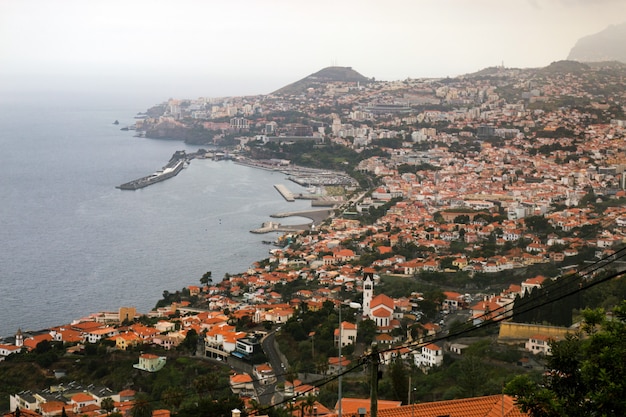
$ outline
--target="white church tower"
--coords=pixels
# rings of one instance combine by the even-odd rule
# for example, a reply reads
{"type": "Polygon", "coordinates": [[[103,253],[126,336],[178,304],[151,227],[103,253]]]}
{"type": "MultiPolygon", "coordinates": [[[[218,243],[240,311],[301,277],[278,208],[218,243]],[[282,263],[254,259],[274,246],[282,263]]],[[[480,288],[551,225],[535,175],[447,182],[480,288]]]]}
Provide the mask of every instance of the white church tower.
{"type": "Polygon", "coordinates": [[[364,269],[363,290],[363,316],[370,316],[370,305],[373,297],[374,285],[374,271],[368,268],[364,269]]]}
{"type": "Polygon", "coordinates": [[[24,346],[23,345],[23,337],[21,329],[18,329],[18,330],[15,336],[15,346],[20,347],[24,346]]]}

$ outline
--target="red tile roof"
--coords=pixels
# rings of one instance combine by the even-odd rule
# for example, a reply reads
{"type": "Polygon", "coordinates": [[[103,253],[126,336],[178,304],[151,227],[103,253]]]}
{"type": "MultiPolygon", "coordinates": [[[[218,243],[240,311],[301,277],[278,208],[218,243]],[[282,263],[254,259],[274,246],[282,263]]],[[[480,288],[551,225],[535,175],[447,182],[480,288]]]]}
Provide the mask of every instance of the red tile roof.
{"type": "MultiPolygon", "coordinates": [[[[455,417],[528,417],[529,415],[522,412],[520,408],[516,406],[514,398],[506,395],[493,395],[489,396],[416,404],[405,406],[378,410],[378,417],[438,417],[442,416],[455,417]]],[[[354,413],[348,414],[344,413],[344,417],[358,417],[358,414],[354,413]]],[[[366,415],[369,417],[369,411],[366,415]]]]}

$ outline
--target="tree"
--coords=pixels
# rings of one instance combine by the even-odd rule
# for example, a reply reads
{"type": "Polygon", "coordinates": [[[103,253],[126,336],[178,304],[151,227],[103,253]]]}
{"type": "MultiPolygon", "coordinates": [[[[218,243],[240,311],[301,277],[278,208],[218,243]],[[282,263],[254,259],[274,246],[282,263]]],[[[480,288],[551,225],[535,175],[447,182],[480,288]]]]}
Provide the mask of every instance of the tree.
{"type": "Polygon", "coordinates": [[[626,361],[626,299],[615,309],[612,321],[604,316],[599,329],[594,324],[598,322],[600,310],[583,310],[585,333],[570,334],[564,340],[550,343],[552,354],[547,357],[547,370],[541,379],[535,380],[526,374],[516,377],[506,387],[505,392],[516,397],[522,409],[534,417],[571,416],[611,416],[626,415],[626,361]]]}
{"type": "Polygon", "coordinates": [[[180,406],[184,397],[185,397],[185,393],[179,388],[175,386],[170,386],[162,392],[161,396],[161,400],[165,405],[169,407],[173,410],[177,410],[180,406]]]}
{"type": "Polygon", "coordinates": [[[308,416],[312,416],[317,399],[317,397],[313,395],[307,395],[304,401],[303,402],[303,410],[305,410],[306,411],[308,416]]]}
{"type": "Polygon", "coordinates": [[[469,354],[464,356],[462,360],[459,363],[459,373],[457,382],[465,397],[474,397],[481,394],[480,389],[485,382],[487,377],[487,372],[482,360],[478,355],[473,354],[469,354]]]}
{"type": "Polygon", "coordinates": [[[357,331],[357,341],[364,343],[368,346],[372,343],[376,334],[377,330],[376,324],[373,320],[369,319],[365,319],[359,323],[357,331]]]}
{"type": "Polygon", "coordinates": [[[152,413],[153,409],[152,404],[150,400],[146,394],[140,393],[136,395],[134,405],[131,411],[131,417],[152,417],[152,413]]]}
{"type": "Polygon", "coordinates": [[[107,397],[101,400],[101,409],[105,410],[108,416],[115,408],[114,401],[111,397],[107,397]]]}
{"type": "Polygon", "coordinates": [[[389,375],[391,380],[391,384],[393,388],[393,393],[396,400],[401,400],[404,404],[408,404],[408,399],[407,395],[409,386],[408,377],[408,373],[402,358],[398,356],[393,361],[390,366],[389,375]]]}
{"type": "Polygon", "coordinates": [[[186,351],[192,354],[196,353],[199,337],[195,329],[189,329],[186,334],[185,338],[178,347],[179,351],[180,350],[186,351]]]}
{"type": "Polygon", "coordinates": [[[212,279],[212,272],[210,271],[208,271],[204,273],[200,279],[200,283],[204,285],[208,285],[208,284],[213,282],[212,279]]]}
{"type": "Polygon", "coordinates": [[[216,374],[206,374],[199,376],[193,380],[193,385],[199,397],[203,397],[208,395],[211,389],[215,387],[217,383],[217,378],[216,374]]]}

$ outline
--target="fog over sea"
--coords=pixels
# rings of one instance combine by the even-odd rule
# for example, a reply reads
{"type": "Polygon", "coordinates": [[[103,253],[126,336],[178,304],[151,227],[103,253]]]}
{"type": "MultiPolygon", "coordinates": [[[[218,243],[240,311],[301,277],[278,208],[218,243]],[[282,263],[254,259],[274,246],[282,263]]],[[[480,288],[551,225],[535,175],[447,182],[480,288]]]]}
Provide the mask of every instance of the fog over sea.
{"type": "MultiPolygon", "coordinates": [[[[255,261],[267,258],[270,247],[261,242],[275,239],[278,234],[258,235],[249,232],[268,220],[271,213],[310,209],[309,201],[286,202],[274,188],[274,184],[283,183],[293,192],[303,190],[282,174],[237,165],[231,162],[195,160],[176,177],[140,190],[120,191],[115,186],[161,169],[176,150],[197,151],[181,142],[133,137],[134,131],[120,131],[121,127],[134,123],[134,115],[157,103],[138,100],[131,102],[96,96],[30,95],[0,97],[0,336],[12,336],[18,329],[35,330],[65,323],[98,311],[115,310],[121,306],[134,306],[141,312],[150,311],[165,290],[173,291],[197,283],[204,272],[211,270],[215,281],[227,274],[243,272],[255,261]]],[[[308,223],[308,218],[280,219],[283,224],[308,223]]]]}

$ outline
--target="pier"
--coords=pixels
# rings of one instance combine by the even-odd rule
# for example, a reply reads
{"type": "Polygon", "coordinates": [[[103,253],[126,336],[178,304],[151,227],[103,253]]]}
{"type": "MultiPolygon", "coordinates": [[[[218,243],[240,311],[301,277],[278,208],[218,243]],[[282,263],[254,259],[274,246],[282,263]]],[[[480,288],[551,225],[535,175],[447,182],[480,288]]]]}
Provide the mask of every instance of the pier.
{"type": "Polygon", "coordinates": [[[283,197],[286,201],[290,202],[294,202],[295,198],[293,194],[287,188],[287,187],[281,184],[275,184],[274,187],[283,197]]]}
{"type": "Polygon", "coordinates": [[[122,190],[136,190],[165,180],[175,176],[184,168],[186,163],[188,163],[187,157],[185,151],[176,151],[166,165],[160,170],[151,175],[134,180],[115,187],[122,190]]]}
{"type": "Polygon", "coordinates": [[[312,224],[292,225],[282,225],[279,223],[273,222],[264,222],[261,228],[255,229],[250,231],[251,233],[258,234],[262,234],[274,232],[282,232],[286,233],[291,232],[300,232],[305,230],[309,230],[312,224]]]}

